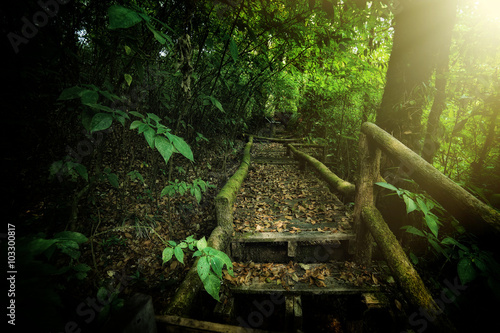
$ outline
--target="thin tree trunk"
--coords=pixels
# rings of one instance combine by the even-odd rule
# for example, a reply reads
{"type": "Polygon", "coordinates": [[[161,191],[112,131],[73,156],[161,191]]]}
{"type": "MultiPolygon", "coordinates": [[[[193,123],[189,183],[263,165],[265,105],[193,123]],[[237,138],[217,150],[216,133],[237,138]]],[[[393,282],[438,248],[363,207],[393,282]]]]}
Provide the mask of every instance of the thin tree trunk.
{"type": "Polygon", "coordinates": [[[440,130],[440,116],[445,108],[447,76],[449,71],[449,59],[452,36],[452,31],[455,23],[456,15],[456,0],[451,4],[455,9],[448,12],[447,11],[448,17],[443,17],[444,24],[443,27],[443,43],[439,52],[436,73],[435,83],[436,93],[431,110],[428,117],[426,133],[421,156],[428,162],[432,164],[434,156],[439,148],[439,142],[438,140],[441,135],[440,130]]]}

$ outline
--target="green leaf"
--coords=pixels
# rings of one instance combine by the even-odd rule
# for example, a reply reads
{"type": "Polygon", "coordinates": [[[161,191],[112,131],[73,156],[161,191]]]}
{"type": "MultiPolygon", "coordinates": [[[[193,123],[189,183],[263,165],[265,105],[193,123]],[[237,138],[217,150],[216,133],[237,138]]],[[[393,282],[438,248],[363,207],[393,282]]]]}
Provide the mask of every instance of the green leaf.
{"type": "Polygon", "coordinates": [[[203,251],[207,246],[207,242],[204,236],[202,239],[198,240],[198,241],[196,245],[198,250],[203,251]]]}
{"type": "Polygon", "coordinates": [[[220,302],[219,295],[221,283],[221,280],[215,275],[211,272],[209,272],[209,273],[205,280],[202,281],[205,289],[214,299],[220,302]]]}
{"type": "Polygon", "coordinates": [[[131,131],[132,130],[138,128],[141,124],[145,124],[143,122],[139,120],[136,120],[132,122],[130,126],[131,131]]]}
{"type": "Polygon", "coordinates": [[[67,88],[63,90],[57,100],[68,100],[77,98],[81,98],[80,97],[81,92],[86,90],[87,89],[78,86],[74,86],[74,87],[67,88]]]}
{"type": "Polygon", "coordinates": [[[416,198],[418,206],[420,209],[424,214],[424,215],[428,214],[430,210],[427,206],[423,199],[419,197],[416,198]]]}
{"type": "Polygon", "coordinates": [[[418,257],[412,252],[410,252],[410,259],[414,265],[417,265],[419,261],[418,257]]]}
{"type": "Polygon", "coordinates": [[[161,120],[162,119],[155,114],[153,113],[147,113],[147,116],[151,119],[152,119],[157,122],[160,122],[161,120]]]}
{"type": "Polygon", "coordinates": [[[155,38],[160,44],[164,45],[166,42],[166,37],[162,32],[155,29],[151,23],[147,23],[147,26],[149,29],[153,34],[155,38]]]}
{"type": "Polygon", "coordinates": [[[425,237],[425,234],[420,230],[412,226],[406,226],[402,227],[406,232],[420,236],[425,237]]]}
{"type": "Polygon", "coordinates": [[[237,62],[238,58],[238,50],[237,45],[232,37],[230,39],[229,50],[230,48],[230,53],[232,57],[234,62],[237,62]]]}
{"type": "Polygon", "coordinates": [[[177,246],[177,243],[175,241],[171,240],[169,240],[168,243],[169,244],[173,247],[177,246]]]}
{"type": "Polygon", "coordinates": [[[219,257],[215,256],[213,257],[211,257],[209,261],[212,269],[215,273],[219,279],[222,279],[222,269],[224,264],[222,260],[219,257]]]}
{"type": "Polygon", "coordinates": [[[212,96],[208,96],[208,97],[213,105],[217,107],[222,113],[226,113],[225,112],[221,104],[216,98],[212,96]]]}
{"type": "Polygon", "coordinates": [[[194,195],[198,203],[200,203],[200,202],[202,198],[202,194],[200,188],[197,186],[195,186],[195,187],[191,189],[193,190],[194,188],[194,195]]]}
{"type": "Polygon", "coordinates": [[[112,124],[113,119],[111,114],[105,113],[97,113],[92,119],[90,127],[91,133],[94,132],[104,130],[109,128],[112,124]]]}
{"type": "Polygon", "coordinates": [[[143,134],[150,147],[153,149],[155,146],[156,133],[154,129],[150,127],[143,133],[143,134]]]}
{"type": "Polygon", "coordinates": [[[130,86],[133,80],[132,76],[129,74],[124,74],[124,78],[128,86],[130,86]]]}
{"type": "Polygon", "coordinates": [[[174,248],[174,254],[177,260],[183,264],[184,264],[184,260],[183,262],[184,257],[184,253],[180,245],[174,248]]]}
{"type": "Polygon", "coordinates": [[[197,271],[201,281],[204,281],[206,279],[210,272],[210,264],[207,256],[203,256],[198,259],[197,267],[197,271]]]}
{"type": "Polygon", "coordinates": [[[383,187],[390,190],[398,192],[398,188],[397,188],[391,184],[384,182],[376,182],[375,184],[379,186],[383,187]]]}
{"type": "Polygon", "coordinates": [[[77,242],[79,245],[88,241],[88,238],[84,235],[80,233],[71,231],[63,231],[54,235],[54,239],[59,240],[71,240],[77,242]]]}
{"type": "Polygon", "coordinates": [[[464,285],[472,281],[476,278],[476,271],[474,267],[473,263],[469,256],[461,259],[458,263],[457,268],[457,272],[461,281],[462,285],[464,285]]]}
{"type": "Polygon", "coordinates": [[[168,262],[172,257],[174,254],[174,249],[170,247],[166,247],[163,252],[162,254],[162,258],[163,262],[164,263],[168,262]]]}
{"type": "Polygon", "coordinates": [[[75,163],[73,167],[81,177],[87,181],[88,181],[88,173],[87,168],[83,165],[79,163],[75,163]]]}
{"type": "Polygon", "coordinates": [[[72,240],[64,240],[57,243],[56,242],[57,247],[61,250],[61,252],[66,254],[70,256],[73,259],[77,259],[79,258],[81,254],[80,252],[78,243],[72,240]]]}
{"type": "Polygon", "coordinates": [[[168,162],[173,152],[173,147],[172,145],[165,137],[161,136],[156,136],[155,144],[156,148],[160,153],[164,159],[165,163],[168,164],[168,162]]]}
{"type": "Polygon", "coordinates": [[[464,251],[468,252],[469,250],[468,248],[453,238],[449,237],[445,237],[441,242],[442,244],[451,245],[457,246],[464,251]]]}
{"type": "Polygon", "coordinates": [[[107,176],[108,181],[110,182],[113,187],[118,188],[119,188],[119,183],[117,174],[113,173],[109,173],[107,176]]]}
{"type": "Polygon", "coordinates": [[[413,199],[408,196],[404,194],[403,197],[404,201],[406,205],[406,209],[407,215],[418,208],[413,199]]]}
{"type": "Polygon", "coordinates": [[[136,111],[129,111],[129,113],[137,117],[139,117],[143,119],[145,118],[144,115],[143,115],[140,113],[136,111]]]}
{"type": "Polygon", "coordinates": [[[142,18],[138,14],[138,13],[127,8],[123,7],[119,5],[113,5],[108,8],[109,24],[108,29],[128,28],[133,26],[138,23],[142,21],[142,18]]]}
{"type": "Polygon", "coordinates": [[[436,216],[430,213],[425,215],[425,220],[427,225],[436,238],[437,236],[438,238],[438,229],[439,231],[438,221],[436,216]]]}
{"type": "Polygon", "coordinates": [[[191,161],[194,161],[194,157],[191,149],[189,145],[181,138],[175,135],[169,133],[165,133],[165,134],[177,150],[180,153],[185,157],[191,161]]]}
{"type": "Polygon", "coordinates": [[[96,104],[98,100],[99,96],[98,92],[93,90],[85,90],[80,93],[81,101],[82,104],[96,104]]]}

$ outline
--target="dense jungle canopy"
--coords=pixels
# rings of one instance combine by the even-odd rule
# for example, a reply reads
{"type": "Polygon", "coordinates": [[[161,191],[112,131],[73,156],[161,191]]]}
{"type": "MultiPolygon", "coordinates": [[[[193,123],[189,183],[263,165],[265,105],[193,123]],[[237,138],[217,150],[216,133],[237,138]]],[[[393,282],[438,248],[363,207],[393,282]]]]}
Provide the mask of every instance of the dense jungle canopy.
{"type": "MultiPolygon", "coordinates": [[[[97,247],[104,257],[111,246],[123,246],[124,239],[106,233],[92,249],[83,239],[130,223],[169,224],[167,239],[182,239],[192,234],[208,237],[215,224],[211,200],[234,170],[245,138],[244,133],[273,136],[271,123],[279,121],[291,136],[327,146],[328,165],[340,178],[356,183],[361,123],[375,122],[483,202],[500,209],[500,2],[493,0],[175,0],[153,1],[44,0],[3,2],[0,11],[4,60],[2,72],[5,83],[1,91],[4,112],[3,153],[4,180],[2,184],[8,224],[16,225],[18,253],[37,274],[48,264],[59,279],[36,291],[31,280],[25,292],[61,306],[60,296],[67,278],[75,285],[75,303],[96,292],[111,278],[105,269],[114,258],[96,259],[97,247]],[[81,249],[60,246],[60,257],[45,252],[52,244],[60,244],[64,230],[82,234],[81,249]],[[31,249],[21,256],[22,237],[31,249]],[[206,210],[209,217],[201,221],[196,213],[206,210]],[[35,260],[40,253],[46,255],[45,261],[35,260]]],[[[397,236],[403,239],[413,262],[430,263],[439,255],[456,272],[458,263],[472,266],[472,258],[489,262],[475,243],[458,226],[437,230],[438,222],[417,223],[409,221],[390,224],[397,236]],[[412,223],[404,234],[399,227],[412,223]]],[[[458,270],[460,276],[482,275],[490,288],[500,297],[498,273],[475,264],[476,270],[458,270]]],[[[419,188],[396,175],[396,165],[384,160],[382,175],[396,186],[417,193],[419,188]]],[[[175,265],[179,277],[163,277],[161,290],[178,284],[185,271],[175,265]]],[[[135,265],[124,270],[142,281],[140,290],[149,290],[135,265]]],[[[424,194],[413,194],[414,204],[424,202],[424,194]]],[[[429,205],[418,206],[420,211],[434,208],[429,205]]],[[[451,219],[443,211],[438,218],[451,219]]]]}

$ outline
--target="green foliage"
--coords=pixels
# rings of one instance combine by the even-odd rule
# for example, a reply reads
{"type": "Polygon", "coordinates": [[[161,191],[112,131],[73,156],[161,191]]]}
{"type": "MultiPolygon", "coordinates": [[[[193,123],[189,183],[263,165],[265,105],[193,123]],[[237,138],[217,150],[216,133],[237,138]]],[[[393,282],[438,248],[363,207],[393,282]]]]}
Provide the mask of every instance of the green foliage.
{"type": "MultiPolygon", "coordinates": [[[[398,188],[390,184],[382,182],[375,183],[380,186],[395,192],[399,196],[403,198],[406,205],[407,215],[415,211],[423,215],[426,226],[431,232],[411,226],[405,226],[401,228],[407,232],[417,236],[426,238],[429,243],[436,254],[444,256],[447,261],[452,261],[456,262],[457,272],[463,286],[468,284],[480,276],[486,279],[487,284],[499,299],[500,297],[500,266],[496,261],[491,252],[482,250],[471,241],[460,241],[452,236],[438,237],[439,228],[442,224],[438,216],[430,211],[436,209],[442,212],[443,208],[437,203],[426,195],[412,192],[398,188]]],[[[411,252],[410,257],[414,264],[418,264],[418,258],[411,252]]],[[[460,238],[465,239],[466,235],[462,233],[460,238]]]]}
{"type": "Polygon", "coordinates": [[[167,246],[164,250],[162,256],[163,263],[170,261],[174,257],[184,265],[184,251],[187,249],[193,252],[193,257],[198,257],[197,267],[197,271],[206,291],[216,300],[220,302],[219,295],[222,278],[222,270],[225,265],[229,273],[232,277],[234,273],[231,260],[224,252],[217,250],[208,246],[205,237],[199,240],[195,240],[193,236],[189,236],[184,241],[177,243],[173,241],[168,241],[167,246]]]}
{"type": "Polygon", "coordinates": [[[143,134],[148,144],[152,149],[156,148],[160,153],[164,159],[164,160],[167,165],[170,158],[173,153],[179,153],[191,161],[194,161],[193,154],[189,145],[181,138],[171,133],[171,129],[160,123],[161,118],[152,113],[147,113],[145,116],[138,112],[132,111],[130,113],[137,117],[141,118],[141,120],[136,120],[131,123],[130,129],[137,129],[139,134],[143,134]]]}
{"type": "Polygon", "coordinates": [[[195,197],[198,203],[200,202],[202,197],[202,193],[206,192],[208,188],[215,188],[215,186],[208,183],[199,178],[194,180],[192,184],[189,184],[184,181],[177,180],[168,182],[171,183],[162,189],[161,193],[161,197],[167,195],[171,197],[177,194],[183,195],[189,191],[191,195],[195,197]]]}

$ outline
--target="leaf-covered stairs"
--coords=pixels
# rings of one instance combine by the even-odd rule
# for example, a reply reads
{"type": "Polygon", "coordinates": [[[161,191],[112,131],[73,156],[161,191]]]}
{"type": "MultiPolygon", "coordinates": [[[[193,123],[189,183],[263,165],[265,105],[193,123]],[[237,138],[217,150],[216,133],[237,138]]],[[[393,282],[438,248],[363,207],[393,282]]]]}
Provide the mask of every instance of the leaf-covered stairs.
{"type": "MultiPolygon", "coordinates": [[[[238,318],[231,318],[246,327],[271,329],[277,331],[316,331],[318,322],[309,322],[323,310],[326,318],[333,312],[334,303],[342,298],[346,304],[356,303],[361,308],[360,315],[369,308],[382,306],[375,296],[386,270],[380,266],[360,267],[350,261],[355,239],[352,227],[351,211],[310,171],[299,171],[293,160],[286,156],[286,148],[280,143],[254,143],[252,150],[252,166],[234,204],[234,232],[231,247],[235,276],[224,275],[233,297],[226,301],[235,309],[241,308],[238,318]],[[251,303],[253,307],[238,306],[235,302],[251,303]]],[[[357,325],[363,325],[363,318],[357,318],[357,325]]]]}

